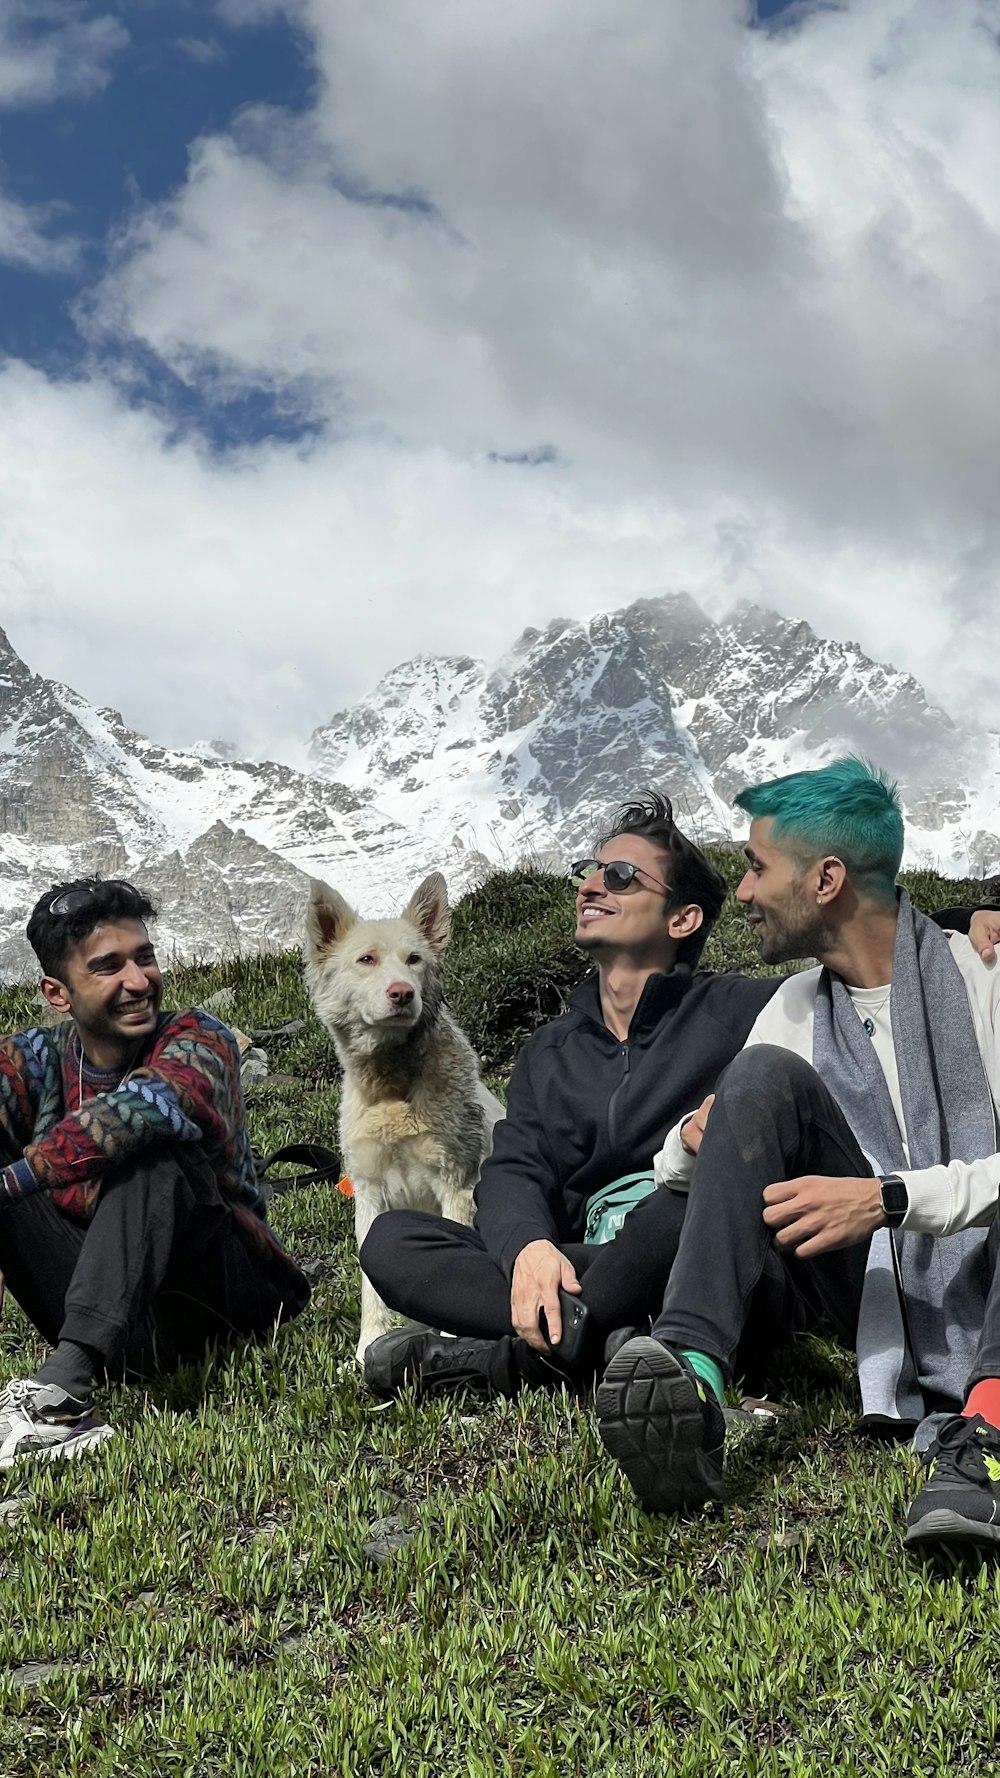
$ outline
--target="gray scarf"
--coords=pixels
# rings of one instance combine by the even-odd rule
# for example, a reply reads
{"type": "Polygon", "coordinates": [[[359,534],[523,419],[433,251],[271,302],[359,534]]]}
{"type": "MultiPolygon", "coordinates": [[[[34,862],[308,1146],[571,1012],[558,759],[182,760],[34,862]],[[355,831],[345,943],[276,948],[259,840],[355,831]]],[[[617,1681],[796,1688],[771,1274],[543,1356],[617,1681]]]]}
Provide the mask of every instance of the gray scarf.
{"type": "MultiPolygon", "coordinates": [[[[964,983],[942,930],[915,909],[901,891],[892,970],[892,1031],[909,1155],[907,1164],[887,1084],[870,1040],[842,980],[824,969],[816,992],[812,1061],[877,1173],[923,1168],[955,1159],[974,1160],[995,1152],[997,1141],[994,1113],[964,983]]],[[[921,1423],[934,1409],[958,1410],[975,1357],[992,1270],[985,1249],[987,1231],[976,1227],[942,1239],[917,1233],[877,1231],[871,1245],[859,1322],[857,1350],[864,1414],[921,1423]],[[893,1269],[892,1241],[896,1244],[906,1308],[905,1324],[893,1269]]],[[[924,1445],[934,1428],[921,1425],[916,1442],[924,1445]]]]}

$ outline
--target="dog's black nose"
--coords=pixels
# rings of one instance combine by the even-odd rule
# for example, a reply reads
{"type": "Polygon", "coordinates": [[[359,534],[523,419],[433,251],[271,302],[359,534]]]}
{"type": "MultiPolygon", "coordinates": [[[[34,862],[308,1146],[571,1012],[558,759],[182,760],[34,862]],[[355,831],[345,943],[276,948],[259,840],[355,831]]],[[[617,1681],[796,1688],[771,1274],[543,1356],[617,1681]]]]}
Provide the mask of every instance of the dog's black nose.
{"type": "Polygon", "coordinates": [[[386,990],[387,998],[392,1005],[399,1007],[408,1005],[414,1000],[414,990],[411,985],[401,982],[393,982],[386,990]]]}

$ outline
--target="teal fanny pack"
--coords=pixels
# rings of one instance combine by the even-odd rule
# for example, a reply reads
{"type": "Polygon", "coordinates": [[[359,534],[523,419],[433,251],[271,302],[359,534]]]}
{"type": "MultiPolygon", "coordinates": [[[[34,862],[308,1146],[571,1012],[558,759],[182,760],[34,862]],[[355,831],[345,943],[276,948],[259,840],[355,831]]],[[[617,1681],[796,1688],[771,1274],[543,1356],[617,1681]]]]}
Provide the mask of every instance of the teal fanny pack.
{"type": "Polygon", "coordinates": [[[608,1244],[618,1235],[628,1214],[657,1188],[652,1170],[624,1176],[602,1188],[587,1200],[584,1241],[589,1244],[608,1244]]]}

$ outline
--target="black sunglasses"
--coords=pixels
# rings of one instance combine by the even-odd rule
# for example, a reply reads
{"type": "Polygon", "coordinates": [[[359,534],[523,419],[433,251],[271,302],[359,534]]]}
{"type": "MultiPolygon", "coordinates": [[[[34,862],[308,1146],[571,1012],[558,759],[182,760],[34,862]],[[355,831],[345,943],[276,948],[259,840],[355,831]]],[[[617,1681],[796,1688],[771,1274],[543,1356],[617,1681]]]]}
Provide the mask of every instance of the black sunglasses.
{"type": "Polygon", "coordinates": [[[641,867],[624,860],[616,860],[604,863],[596,859],[584,859],[570,866],[570,880],[577,889],[585,880],[597,873],[603,873],[604,888],[612,893],[623,893],[633,886],[636,876],[644,877],[668,894],[673,894],[672,888],[641,867]]]}
{"type": "Polygon", "coordinates": [[[134,886],[122,880],[102,880],[97,887],[82,887],[70,890],[57,897],[48,907],[47,912],[57,917],[62,917],[82,909],[97,895],[107,887],[125,891],[134,898],[137,906],[141,898],[134,886]]]}

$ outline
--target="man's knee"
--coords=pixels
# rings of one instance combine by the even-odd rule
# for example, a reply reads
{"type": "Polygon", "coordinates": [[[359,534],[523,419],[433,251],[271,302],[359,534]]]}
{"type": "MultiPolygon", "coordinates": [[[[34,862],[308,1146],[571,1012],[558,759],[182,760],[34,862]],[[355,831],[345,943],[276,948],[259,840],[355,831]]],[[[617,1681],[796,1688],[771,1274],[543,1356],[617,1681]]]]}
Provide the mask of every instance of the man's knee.
{"type": "Polygon", "coordinates": [[[718,1094],[729,1099],[752,1100],[758,1105],[791,1096],[797,1098],[814,1092],[822,1084],[811,1064],[796,1054],[777,1045],[761,1044],[748,1047],[735,1057],[719,1079],[718,1094]]]}
{"type": "Polygon", "coordinates": [[[109,1167],[103,1174],[100,1197],[104,1198],[115,1188],[121,1186],[127,1190],[137,1185],[145,1186],[158,1195],[166,1191],[179,1192],[192,1199],[202,1201],[223,1200],[217,1178],[202,1146],[195,1143],[159,1143],[142,1149],[125,1160],[109,1167]]]}

